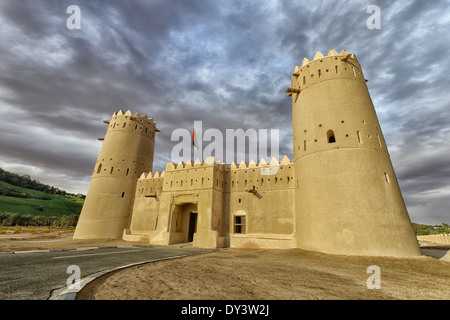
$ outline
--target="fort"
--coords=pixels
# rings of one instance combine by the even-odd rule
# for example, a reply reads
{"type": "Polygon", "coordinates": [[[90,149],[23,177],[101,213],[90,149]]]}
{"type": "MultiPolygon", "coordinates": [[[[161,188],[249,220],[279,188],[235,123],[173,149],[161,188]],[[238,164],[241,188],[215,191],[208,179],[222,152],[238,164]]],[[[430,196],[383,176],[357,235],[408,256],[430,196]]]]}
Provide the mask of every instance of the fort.
{"type": "Polygon", "coordinates": [[[380,256],[420,256],[421,252],[409,218],[372,101],[359,63],[354,53],[331,51],[325,56],[318,51],[310,62],[306,57],[300,66],[295,67],[290,88],[285,91],[292,100],[293,158],[273,159],[226,164],[213,157],[208,157],[204,161],[168,162],[162,172],[153,172],[153,155],[157,128],[154,119],[130,111],[114,113],[111,119],[106,121],[108,128],[96,163],[83,209],[73,239],[123,239],[129,241],[145,241],[153,245],[169,245],[191,242],[193,247],[214,248],[224,247],[239,248],[299,248],[305,250],[334,254],[380,256]],[[268,169],[276,167],[269,175],[268,169]]]}

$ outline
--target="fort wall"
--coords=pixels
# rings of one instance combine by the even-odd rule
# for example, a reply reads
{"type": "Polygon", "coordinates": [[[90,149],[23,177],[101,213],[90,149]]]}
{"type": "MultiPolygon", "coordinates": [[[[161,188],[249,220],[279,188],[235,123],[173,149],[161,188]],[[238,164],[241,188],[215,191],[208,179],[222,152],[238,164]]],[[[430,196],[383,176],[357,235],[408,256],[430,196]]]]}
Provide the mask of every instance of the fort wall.
{"type": "Polygon", "coordinates": [[[311,62],[305,58],[301,67],[296,67],[292,79],[293,127],[294,143],[295,211],[297,243],[298,247],[307,250],[338,254],[411,256],[421,255],[397,181],[388,152],[366,84],[361,68],[355,57],[344,50],[339,55],[332,49],[326,58],[319,51],[311,62]]]}
{"type": "Polygon", "coordinates": [[[114,114],[110,120],[104,121],[108,126],[105,137],[100,139],[104,142],[95,165],[87,195],[73,239],[121,239],[123,235],[123,230],[129,226],[135,195],[135,190],[138,177],[144,172],[152,170],[154,143],[156,129],[154,121],[146,116],[141,117],[139,113],[131,114],[130,110],[126,112],[120,111],[114,114]]]}

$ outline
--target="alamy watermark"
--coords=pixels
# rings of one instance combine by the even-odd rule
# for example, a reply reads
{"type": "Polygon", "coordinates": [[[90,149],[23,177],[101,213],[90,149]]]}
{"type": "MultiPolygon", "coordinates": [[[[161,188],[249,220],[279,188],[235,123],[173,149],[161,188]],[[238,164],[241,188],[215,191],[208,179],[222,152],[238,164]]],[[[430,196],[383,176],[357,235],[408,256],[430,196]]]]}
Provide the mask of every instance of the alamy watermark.
{"type": "Polygon", "coordinates": [[[370,265],[367,269],[366,273],[371,274],[366,281],[366,285],[368,289],[381,289],[381,271],[379,266],[375,265],[370,265]]]}
{"type": "Polygon", "coordinates": [[[367,14],[371,14],[367,20],[366,23],[368,29],[381,29],[381,10],[379,6],[375,5],[368,5],[370,6],[366,9],[367,14]]]}
{"type": "Polygon", "coordinates": [[[67,287],[67,289],[72,290],[79,290],[81,289],[81,285],[80,281],[81,277],[81,271],[79,266],[75,265],[69,265],[66,270],[66,273],[71,274],[67,279],[66,283],[67,287]]]}
{"type": "MultiPolygon", "coordinates": [[[[176,129],[172,132],[171,141],[179,141],[172,149],[171,154],[171,160],[176,163],[189,161],[193,158],[202,160],[213,156],[220,161],[230,164],[244,160],[248,157],[248,161],[252,160],[257,161],[262,158],[269,159],[273,157],[279,159],[279,129],[270,129],[270,154],[268,149],[269,141],[269,129],[248,129],[244,131],[243,129],[225,129],[225,139],[222,132],[218,129],[212,128],[208,129],[203,132],[203,121],[194,121],[194,127],[192,132],[183,128],[176,129]]],[[[261,174],[269,175],[274,174],[278,171],[278,166],[275,166],[261,169],[261,174]]]]}
{"type": "Polygon", "coordinates": [[[72,30],[76,29],[77,30],[81,29],[81,10],[79,6],[75,5],[70,5],[69,7],[68,5],[66,12],[67,14],[71,14],[66,21],[66,25],[68,29],[72,30]]]}

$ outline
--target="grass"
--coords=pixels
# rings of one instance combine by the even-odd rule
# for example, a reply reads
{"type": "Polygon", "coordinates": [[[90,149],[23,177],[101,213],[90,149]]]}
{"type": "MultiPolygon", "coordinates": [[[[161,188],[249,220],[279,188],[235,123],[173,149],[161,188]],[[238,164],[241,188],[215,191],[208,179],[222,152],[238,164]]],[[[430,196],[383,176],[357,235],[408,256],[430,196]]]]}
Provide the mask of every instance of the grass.
{"type": "Polygon", "coordinates": [[[45,197],[50,198],[50,200],[46,200],[30,198],[24,198],[0,195],[0,212],[6,212],[17,213],[21,215],[29,215],[49,217],[62,216],[79,215],[85,200],[75,197],[45,193],[41,191],[24,188],[12,185],[3,181],[0,181],[0,190],[12,189],[12,190],[35,197],[45,197]]]}
{"type": "Polygon", "coordinates": [[[49,233],[55,231],[67,231],[72,232],[76,229],[75,228],[74,226],[65,227],[45,226],[1,226],[0,229],[0,235],[5,234],[24,234],[22,233],[38,234],[49,233]]]}
{"type": "Polygon", "coordinates": [[[47,196],[52,198],[56,196],[57,195],[45,193],[41,191],[30,189],[25,188],[17,186],[15,186],[4,181],[1,181],[0,179],[0,190],[12,189],[16,191],[31,195],[31,196],[38,197],[42,197],[47,196]]]}

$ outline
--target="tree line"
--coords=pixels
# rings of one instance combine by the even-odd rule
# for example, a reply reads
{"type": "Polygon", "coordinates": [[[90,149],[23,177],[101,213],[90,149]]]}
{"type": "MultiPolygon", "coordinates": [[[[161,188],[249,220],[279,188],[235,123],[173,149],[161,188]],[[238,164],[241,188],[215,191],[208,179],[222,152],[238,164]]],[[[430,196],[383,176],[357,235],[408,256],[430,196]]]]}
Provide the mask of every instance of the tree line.
{"type": "Polygon", "coordinates": [[[0,226],[49,226],[63,228],[73,227],[77,225],[78,220],[79,216],[75,215],[67,216],[59,216],[57,217],[53,216],[49,217],[41,216],[26,215],[22,215],[15,213],[0,212],[0,226]]]}
{"type": "Polygon", "coordinates": [[[30,175],[24,174],[26,175],[20,175],[16,173],[12,173],[0,168],[0,180],[8,183],[15,186],[41,191],[45,193],[60,195],[67,195],[76,196],[78,195],[68,193],[64,190],[45,184],[43,184],[36,180],[32,179],[30,175]]]}

